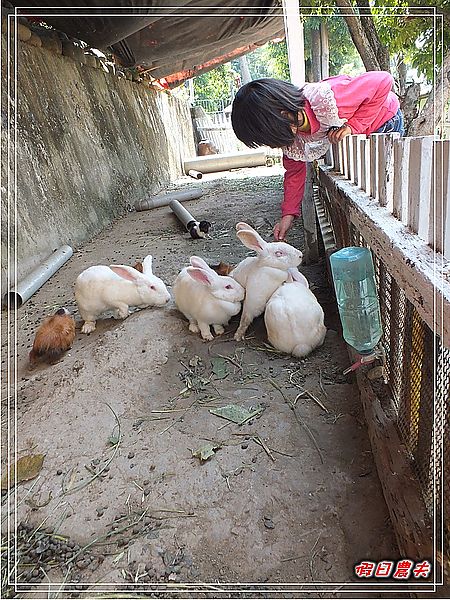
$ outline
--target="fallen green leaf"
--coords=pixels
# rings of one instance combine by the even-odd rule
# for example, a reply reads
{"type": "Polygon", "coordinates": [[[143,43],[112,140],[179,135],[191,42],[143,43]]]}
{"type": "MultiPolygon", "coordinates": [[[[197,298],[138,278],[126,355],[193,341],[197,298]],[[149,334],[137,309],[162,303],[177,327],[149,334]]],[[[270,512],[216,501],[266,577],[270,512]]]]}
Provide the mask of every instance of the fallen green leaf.
{"type": "Polygon", "coordinates": [[[218,450],[221,446],[216,444],[208,443],[203,446],[192,452],[192,456],[200,459],[201,463],[207,460],[214,455],[216,450],[218,450]]]}
{"type": "Polygon", "coordinates": [[[117,445],[120,439],[120,434],[118,430],[116,432],[116,427],[108,438],[108,442],[112,445],[117,445]]]}
{"type": "MultiPolygon", "coordinates": [[[[9,487],[12,487],[15,483],[16,469],[17,471],[17,483],[35,478],[41,470],[44,459],[44,454],[37,454],[35,455],[27,455],[19,459],[15,464],[11,465],[9,475],[9,487]]],[[[8,475],[6,472],[1,481],[1,489],[4,490],[8,489],[8,475]]]]}
{"type": "Polygon", "coordinates": [[[213,373],[218,379],[222,379],[228,376],[229,373],[227,363],[223,358],[217,357],[211,358],[212,369],[213,373]]]}
{"type": "Polygon", "coordinates": [[[221,407],[209,409],[210,413],[233,422],[237,424],[241,424],[261,414],[266,407],[260,404],[250,409],[247,409],[241,406],[232,404],[221,407]]]}

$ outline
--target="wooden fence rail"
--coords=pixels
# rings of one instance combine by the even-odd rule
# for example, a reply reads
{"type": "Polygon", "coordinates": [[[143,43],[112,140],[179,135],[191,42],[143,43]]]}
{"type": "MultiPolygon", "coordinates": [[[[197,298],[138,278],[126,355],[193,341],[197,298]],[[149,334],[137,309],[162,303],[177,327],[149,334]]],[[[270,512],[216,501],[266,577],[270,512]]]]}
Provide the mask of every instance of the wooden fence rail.
{"type": "Polygon", "coordinates": [[[384,207],[406,226],[434,249],[450,261],[450,140],[437,140],[434,136],[401,138],[397,132],[389,134],[372,134],[369,138],[359,135],[348,136],[328,154],[326,161],[337,172],[364,191],[380,205],[384,207]]]}

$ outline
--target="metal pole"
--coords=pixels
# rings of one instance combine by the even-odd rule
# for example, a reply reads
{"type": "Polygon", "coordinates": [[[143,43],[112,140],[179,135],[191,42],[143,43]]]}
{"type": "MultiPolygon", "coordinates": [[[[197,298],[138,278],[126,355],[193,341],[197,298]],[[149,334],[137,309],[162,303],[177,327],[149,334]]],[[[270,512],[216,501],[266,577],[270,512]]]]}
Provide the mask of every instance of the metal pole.
{"type": "Polygon", "coordinates": [[[300,19],[299,3],[298,0],[283,0],[283,12],[289,64],[291,83],[300,87],[304,85],[305,81],[304,39],[303,25],[300,19]]]}

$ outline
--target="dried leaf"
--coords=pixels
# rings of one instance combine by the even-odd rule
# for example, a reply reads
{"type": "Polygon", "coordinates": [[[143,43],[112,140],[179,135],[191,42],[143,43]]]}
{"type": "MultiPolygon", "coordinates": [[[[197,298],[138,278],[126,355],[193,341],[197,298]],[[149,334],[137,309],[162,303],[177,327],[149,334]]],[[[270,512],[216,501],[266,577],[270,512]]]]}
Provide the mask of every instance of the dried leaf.
{"type": "Polygon", "coordinates": [[[215,450],[217,450],[222,447],[216,444],[208,443],[203,446],[192,452],[192,456],[200,459],[201,463],[207,460],[215,454],[215,450]]]}
{"type": "MultiPolygon", "coordinates": [[[[41,471],[44,459],[44,454],[37,454],[35,455],[27,455],[21,458],[14,464],[10,468],[10,479],[9,483],[10,487],[14,486],[16,469],[17,466],[17,483],[35,478],[39,473],[41,471]]],[[[1,489],[3,490],[8,489],[8,476],[6,472],[1,481],[1,489]]]]}
{"type": "Polygon", "coordinates": [[[198,355],[194,355],[189,361],[189,363],[188,363],[190,367],[196,367],[201,365],[202,364],[202,360],[201,359],[198,355]]]}
{"type": "Polygon", "coordinates": [[[122,551],[120,554],[116,555],[112,562],[115,564],[121,560],[123,558],[125,551],[122,551]]]}
{"type": "Polygon", "coordinates": [[[216,378],[222,379],[228,376],[229,372],[226,360],[220,357],[215,357],[211,359],[212,371],[216,378]]]}
{"type": "Polygon", "coordinates": [[[241,406],[232,404],[221,407],[209,409],[210,413],[233,422],[237,424],[241,424],[260,414],[264,411],[265,407],[261,404],[251,408],[252,409],[247,409],[241,406]]]}

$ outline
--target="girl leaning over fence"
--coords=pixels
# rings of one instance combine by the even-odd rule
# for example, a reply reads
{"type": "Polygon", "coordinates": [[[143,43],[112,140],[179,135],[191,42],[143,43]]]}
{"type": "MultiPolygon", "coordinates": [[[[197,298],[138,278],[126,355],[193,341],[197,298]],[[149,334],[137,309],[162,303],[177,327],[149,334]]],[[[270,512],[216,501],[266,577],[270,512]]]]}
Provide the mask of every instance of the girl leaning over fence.
{"type": "Polygon", "coordinates": [[[263,146],[283,148],[283,165],[286,169],[284,179],[284,197],[281,207],[281,218],[274,228],[275,240],[283,240],[295,219],[300,213],[300,208],[303,197],[306,177],[306,163],[322,157],[332,143],[337,143],[349,134],[362,134],[400,132],[404,136],[403,119],[397,96],[392,92],[393,78],[389,73],[381,71],[371,71],[356,77],[341,75],[325,79],[317,83],[307,83],[300,88],[284,81],[266,78],[253,81],[240,88],[234,99],[231,118],[236,136],[249,147],[263,146]]]}

